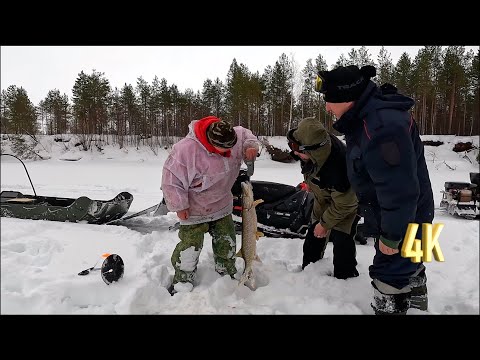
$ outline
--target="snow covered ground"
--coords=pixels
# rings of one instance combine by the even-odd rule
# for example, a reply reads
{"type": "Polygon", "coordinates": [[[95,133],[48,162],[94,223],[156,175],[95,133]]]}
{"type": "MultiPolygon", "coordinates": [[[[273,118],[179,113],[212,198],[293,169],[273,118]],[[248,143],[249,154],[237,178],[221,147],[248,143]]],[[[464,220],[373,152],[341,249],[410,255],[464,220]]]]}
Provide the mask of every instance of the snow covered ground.
{"type": "MultiPolygon", "coordinates": [[[[169,231],[168,227],[176,222],[176,214],[171,213],[161,217],[143,217],[144,228],[134,230],[121,226],[68,223],[1,218],[1,314],[373,314],[370,304],[372,292],[368,270],[374,255],[373,244],[357,245],[358,278],[339,280],[327,275],[332,269],[332,243],[328,244],[325,258],[300,272],[303,239],[263,238],[258,241],[258,253],[263,263],[255,265],[255,275],[260,286],[255,292],[226,277],[221,277],[215,272],[210,235],[206,235],[198,267],[198,284],[191,293],[179,293],[172,297],[165,288],[170,282],[174,271],[169,259],[178,240],[177,231],[169,231]],[[103,253],[119,253],[125,264],[124,277],[118,282],[106,286],[98,271],[82,277],[77,275],[79,271],[93,266],[103,253]]],[[[168,151],[161,149],[157,157],[148,147],[128,151],[106,146],[103,152],[65,151],[65,147],[50,140],[48,149],[51,156],[50,160],[25,162],[38,195],[69,197],[87,196],[93,199],[109,200],[122,191],[129,191],[135,197],[128,214],[153,206],[162,199],[160,184],[162,166],[168,151]]],[[[479,220],[459,219],[437,211],[434,222],[446,224],[438,239],[446,261],[427,263],[429,302],[429,314],[479,314],[479,220]]],[[[478,147],[479,137],[425,136],[423,140],[440,140],[446,143],[439,147],[426,146],[426,153],[435,199],[435,207],[439,205],[445,180],[469,182],[469,172],[479,172],[472,152],[468,154],[474,164],[451,150],[456,142],[473,141],[478,147]]],[[[273,161],[263,152],[256,162],[253,179],[296,185],[302,180],[298,163],[284,164],[273,161]]],[[[33,193],[22,165],[14,158],[3,156],[1,160],[1,189],[33,193]]],[[[272,145],[286,149],[285,137],[269,138],[272,145]]],[[[238,271],[243,272],[243,259],[237,258],[238,271]]],[[[409,315],[426,314],[411,308],[409,315]]],[[[241,240],[237,234],[237,247],[241,240]]]]}

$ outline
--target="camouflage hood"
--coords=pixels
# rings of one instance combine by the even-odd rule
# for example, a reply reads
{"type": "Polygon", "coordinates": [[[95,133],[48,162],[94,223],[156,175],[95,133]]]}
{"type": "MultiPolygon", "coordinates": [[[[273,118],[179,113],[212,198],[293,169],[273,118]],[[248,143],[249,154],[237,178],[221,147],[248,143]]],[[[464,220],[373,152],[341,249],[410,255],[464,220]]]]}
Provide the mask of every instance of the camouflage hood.
{"type": "Polygon", "coordinates": [[[311,157],[311,159],[318,167],[322,167],[326,160],[329,156],[331,151],[331,142],[329,134],[320,122],[319,120],[313,117],[309,117],[302,120],[299,124],[297,129],[293,133],[294,138],[302,144],[300,145],[314,145],[327,140],[327,143],[323,146],[317,149],[308,151],[308,153],[311,157]]]}

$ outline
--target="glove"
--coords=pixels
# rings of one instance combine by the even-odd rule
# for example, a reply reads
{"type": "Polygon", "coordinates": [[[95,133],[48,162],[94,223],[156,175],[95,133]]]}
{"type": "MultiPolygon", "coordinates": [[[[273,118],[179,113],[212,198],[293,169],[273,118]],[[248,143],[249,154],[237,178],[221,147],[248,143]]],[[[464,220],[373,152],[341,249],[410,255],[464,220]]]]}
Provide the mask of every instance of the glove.
{"type": "Polygon", "coordinates": [[[240,197],[242,193],[241,183],[243,182],[250,181],[250,177],[248,175],[246,170],[240,170],[239,174],[231,190],[232,194],[236,197],[240,197]]]}

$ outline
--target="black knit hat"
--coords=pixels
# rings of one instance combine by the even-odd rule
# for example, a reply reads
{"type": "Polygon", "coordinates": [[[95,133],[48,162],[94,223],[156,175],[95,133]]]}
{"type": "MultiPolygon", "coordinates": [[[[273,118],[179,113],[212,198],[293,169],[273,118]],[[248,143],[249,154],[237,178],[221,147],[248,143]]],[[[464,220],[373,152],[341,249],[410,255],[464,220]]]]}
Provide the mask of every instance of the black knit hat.
{"type": "Polygon", "coordinates": [[[371,77],[376,76],[376,71],[375,67],[368,65],[364,66],[360,69],[355,65],[349,65],[351,66],[342,67],[342,66],[330,71],[319,71],[318,75],[322,78],[323,84],[322,88],[320,92],[325,94],[324,99],[326,102],[333,103],[340,103],[358,100],[368,84],[371,77]]]}
{"type": "Polygon", "coordinates": [[[209,142],[214,146],[226,149],[231,148],[236,144],[237,140],[237,136],[235,131],[229,123],[222,120],[217,122],[212,123],[208,128],[206,133],[209,142]]]}

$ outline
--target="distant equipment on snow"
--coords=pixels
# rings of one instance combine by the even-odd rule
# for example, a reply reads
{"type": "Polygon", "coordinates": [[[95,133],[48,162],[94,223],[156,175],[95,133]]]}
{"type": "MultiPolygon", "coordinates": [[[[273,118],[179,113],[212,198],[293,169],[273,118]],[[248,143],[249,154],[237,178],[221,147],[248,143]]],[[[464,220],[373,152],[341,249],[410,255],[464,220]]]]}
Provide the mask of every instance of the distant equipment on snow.
{"type": "Polygon", "coordinates": [[[445,210],[448,214],[460,216],[469,219],[474,219],[480,216],[480,200],[479,177],[480,173],[470,173],[470,179],[471,183],[465,182],[445,182],[444,187],[445,189],[441,191],[443,195],[440,205],[440,209],[445,210]]]}

